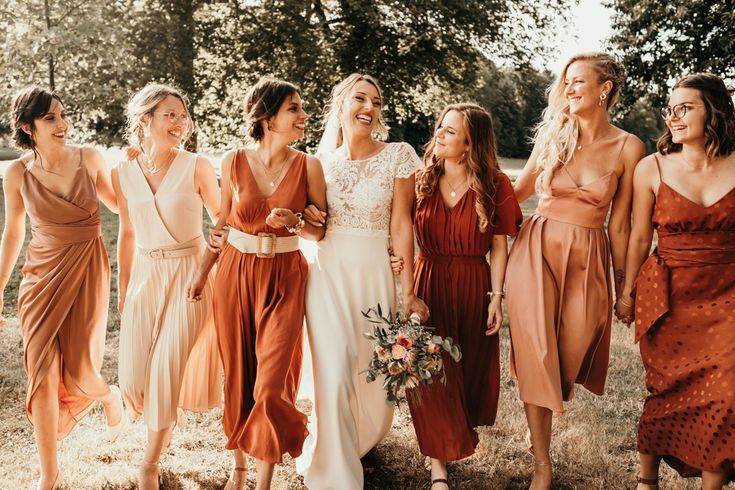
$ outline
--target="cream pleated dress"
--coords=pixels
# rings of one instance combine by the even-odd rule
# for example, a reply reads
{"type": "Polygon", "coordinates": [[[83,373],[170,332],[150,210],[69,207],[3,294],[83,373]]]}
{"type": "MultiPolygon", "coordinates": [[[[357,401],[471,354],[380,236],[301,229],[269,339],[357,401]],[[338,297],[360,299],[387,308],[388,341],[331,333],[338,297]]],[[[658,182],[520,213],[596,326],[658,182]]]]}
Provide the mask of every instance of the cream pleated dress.
{"type": "Polygon", "coordinates": [[[180,150],[170,166],[157,191],[153,193],[138,163],[132,160],[118,165],[121,189],[128,203],[128,210],[135,234],[136,250],[121,321],[119,371],[120,387],[128,407],[137,415],[142,415],[149,430],[159,431],[171,426],[176,420],[178,407],[194,411],[203,411],[219,405],[221,398],[221,367],[213,322],[212,293],[213,276],[208,281],[200,302],[187,302],[187,289],[206,245],[202,233],[203,202],[195,187],[196,154],[180,150]]]}

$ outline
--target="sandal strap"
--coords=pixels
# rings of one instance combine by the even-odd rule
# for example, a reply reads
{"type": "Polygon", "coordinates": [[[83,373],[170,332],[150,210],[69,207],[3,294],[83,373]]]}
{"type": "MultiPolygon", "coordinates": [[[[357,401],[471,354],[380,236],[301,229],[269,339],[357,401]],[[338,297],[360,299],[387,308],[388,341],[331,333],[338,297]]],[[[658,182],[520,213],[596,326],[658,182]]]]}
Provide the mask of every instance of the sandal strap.
{"type": "Polygon", "coordinates": [[[246,467],[235,467],[234,466],[233,471],[238,472],[242,472],[247,471],[248,468],[246,467]]]}
{"type": "Polygon", "coordinates": [[[449,485],[449,483],[447,479],[445,478],[435,478],[437,479],[432,479],[431,484],[432,486],[437,483],[442,483],[447,485],[448,487],[449,485]]]}
{"type": "Polygon", "coordinates": [[[640,483],[646,485],[654,486],[658,486],[659,480],[658,482],[658,478],[644,478],[639,475],[636,475],[637,484],[638,483],[640,483]]]}

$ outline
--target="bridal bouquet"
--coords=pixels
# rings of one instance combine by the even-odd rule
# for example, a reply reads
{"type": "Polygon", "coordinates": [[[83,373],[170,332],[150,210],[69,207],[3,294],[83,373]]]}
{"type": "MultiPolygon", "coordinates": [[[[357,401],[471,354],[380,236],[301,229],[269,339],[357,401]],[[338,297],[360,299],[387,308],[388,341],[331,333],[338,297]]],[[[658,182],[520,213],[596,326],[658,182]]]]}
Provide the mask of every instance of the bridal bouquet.
{"type": "Polygon", "coordinates": [[[419,324],[411,318],[405,321],[399,313],[393,315],[389,312],[387,317],[383,315],[380,305],[361,313],[373,325],[372,330],[363,334],[373,342],[373,355],[368,367],[365,371],[367,383],[373,382],[381,376],[385,376],[383,387],[386,392],[386,403],[396,406],[399,401],[399,392],[403,389],[413,389],[422,384],[431,384],[436,376],[442,383],[446,382],[443,363],[442,351],[446,351],[455,362],[461,360],[461,350],[450,337],[443,338],[432,334],[433,328],[419,324]]]}

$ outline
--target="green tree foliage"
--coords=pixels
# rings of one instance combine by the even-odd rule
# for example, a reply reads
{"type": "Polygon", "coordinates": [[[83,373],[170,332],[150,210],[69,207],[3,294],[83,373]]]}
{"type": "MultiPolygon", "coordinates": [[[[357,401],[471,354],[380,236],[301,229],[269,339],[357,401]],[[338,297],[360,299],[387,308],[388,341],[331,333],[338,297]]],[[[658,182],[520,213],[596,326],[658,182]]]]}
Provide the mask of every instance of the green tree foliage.
{"type": "Polygon", "coordinates": [[[710,71],[727,78],[735,78],[735,0],[703,0],[699,1],[673,0],[662,2],[655,0],[610,0],[607,5],[615,9],[614,24],[615,33],[611,41],[621,52],[629,74],[630,88],[624,95],[623,105],[634,108],[633,101],[650,93],[650,101],[655,107],[665,104],[669,88],[676,79],[688,73],[702,71],[710,71]]]}

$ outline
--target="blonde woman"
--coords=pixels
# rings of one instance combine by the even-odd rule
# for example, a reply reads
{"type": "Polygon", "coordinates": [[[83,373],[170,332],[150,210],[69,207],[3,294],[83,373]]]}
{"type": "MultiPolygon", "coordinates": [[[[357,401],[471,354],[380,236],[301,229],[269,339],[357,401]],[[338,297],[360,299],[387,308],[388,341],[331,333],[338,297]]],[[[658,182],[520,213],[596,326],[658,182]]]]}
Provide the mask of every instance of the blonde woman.
{"type": "Polygon", "coordinates": [[[524,403],[535,462],[532,490],[551,488],[552,470],[549,450],[553,412],[564,412],[564,402],[573,399],[575,382],[598,395],[603,393],[608,365],[612,307],[609,267],[611,259],[615,273],[615,292],[620,294],[630,223],[633,169],[644,154],[644,146],[639,139],[612,125],[609,120],[609,110],[616,101],[624,81],[624,68],[612,56],[602,53],[580,54],[569,60],[549,91],[549,104],[537,129],[532,155],[514,186],[519,202],[528,199],[538,189],[540,195],[536,212],[523,225],[509,255],[507,282],[507,306],[512,343],[511,372],[518,380],[521,399],[524,403]],[[606,235],[603,224],[610,208],[611,212],[606,235]]]}
{"type": "Polygon", "coordinates": [[[23,267],[18,300],[18,313],[24,351],[24,366],[28,379],[25,403],[26,414],[33,427],[41,471],[37,490],[56,489],[60,481],[57,451],[58,444],[93,407],[96,400],[102,401],[111,439],[117,438],[123,423],[123,405],[118,388],[107,384],[100,375],[104,352],[109,295],[110,267],[101,232],[99,206],[100,199],[115,213],[118,207],[101,154],[92,148],[69,144],[67,138],[70,127],[64,106],[59,96],[42,87],[32,86],[18,91],[12,102],[11,121],[15,146],[27,152],[21,158],[11,163],[4,176],[5,221],[0,248],[0,308],[3,303],[3,293],[24,241],[26,214],[31,222],[31,238],[23,267]]]}
{"type": "Polygon", "coordinates": [[[211,286],[203,291],[203,301],[193,304],[186,302],[186,291],[205,244],[202,234],[202,208],[203,204],[213,220],[219,216],[220,196],[214,169],[206,159],[183,149],[182,145],[190,136],[193,127],[185,97],[177,90],[166,85],[150,84],[132,96],[127,109],[129,143],[142,151],[134,158],[113,168],[112,179],[120,207],[120,219],[118,243],[118,308],[121,313],[119,379],[128,406],[137,416],[142,415],[149,433],[138,477],[140,489],[154,489],[159,487],[158,461],[177,420],[177,407],[198,411],[203,411],[218,405],[220,400],[219,362],[213,320],[211,286]]]}
{"type": "MultiPolygon", "coordinates": [[[[327,187],[328,214],[308,213],[309,219],[327,224],[326,236],[318,245],[315,262],[310,268],[306,304],[307,327],[314,372],[314,404],[303,455],[296,460],[297,469],[304,477],[306,485],[315,490],[363,488],[363,471],[360,458],[380,441],[391,426],[393,410],[386,404],[380,381],[369,385],[360,371],[367,367],[372,352],[371,345],[362,335],[368,325],[360,312],[380,304],[384,311],[396,311],[396,290],[387,250],[390,239],[397,256],[413,257],[413,239],[411,212],[414,199],[414,173],[422,164],[413,149],[406,143],[385,143],[375,138],[376,133],[386,137],[387,131],[382,119],[383,98],[377,81],[368,75],[352,74],[335,87],[325,113],[326,128],[317,154],[323,162],[327,187]]],[[[416,312],[424,321],[428,316],[426,305],[413,294],[413,265],[409,260],[400,275],[404,314],[416,312]]]]}

